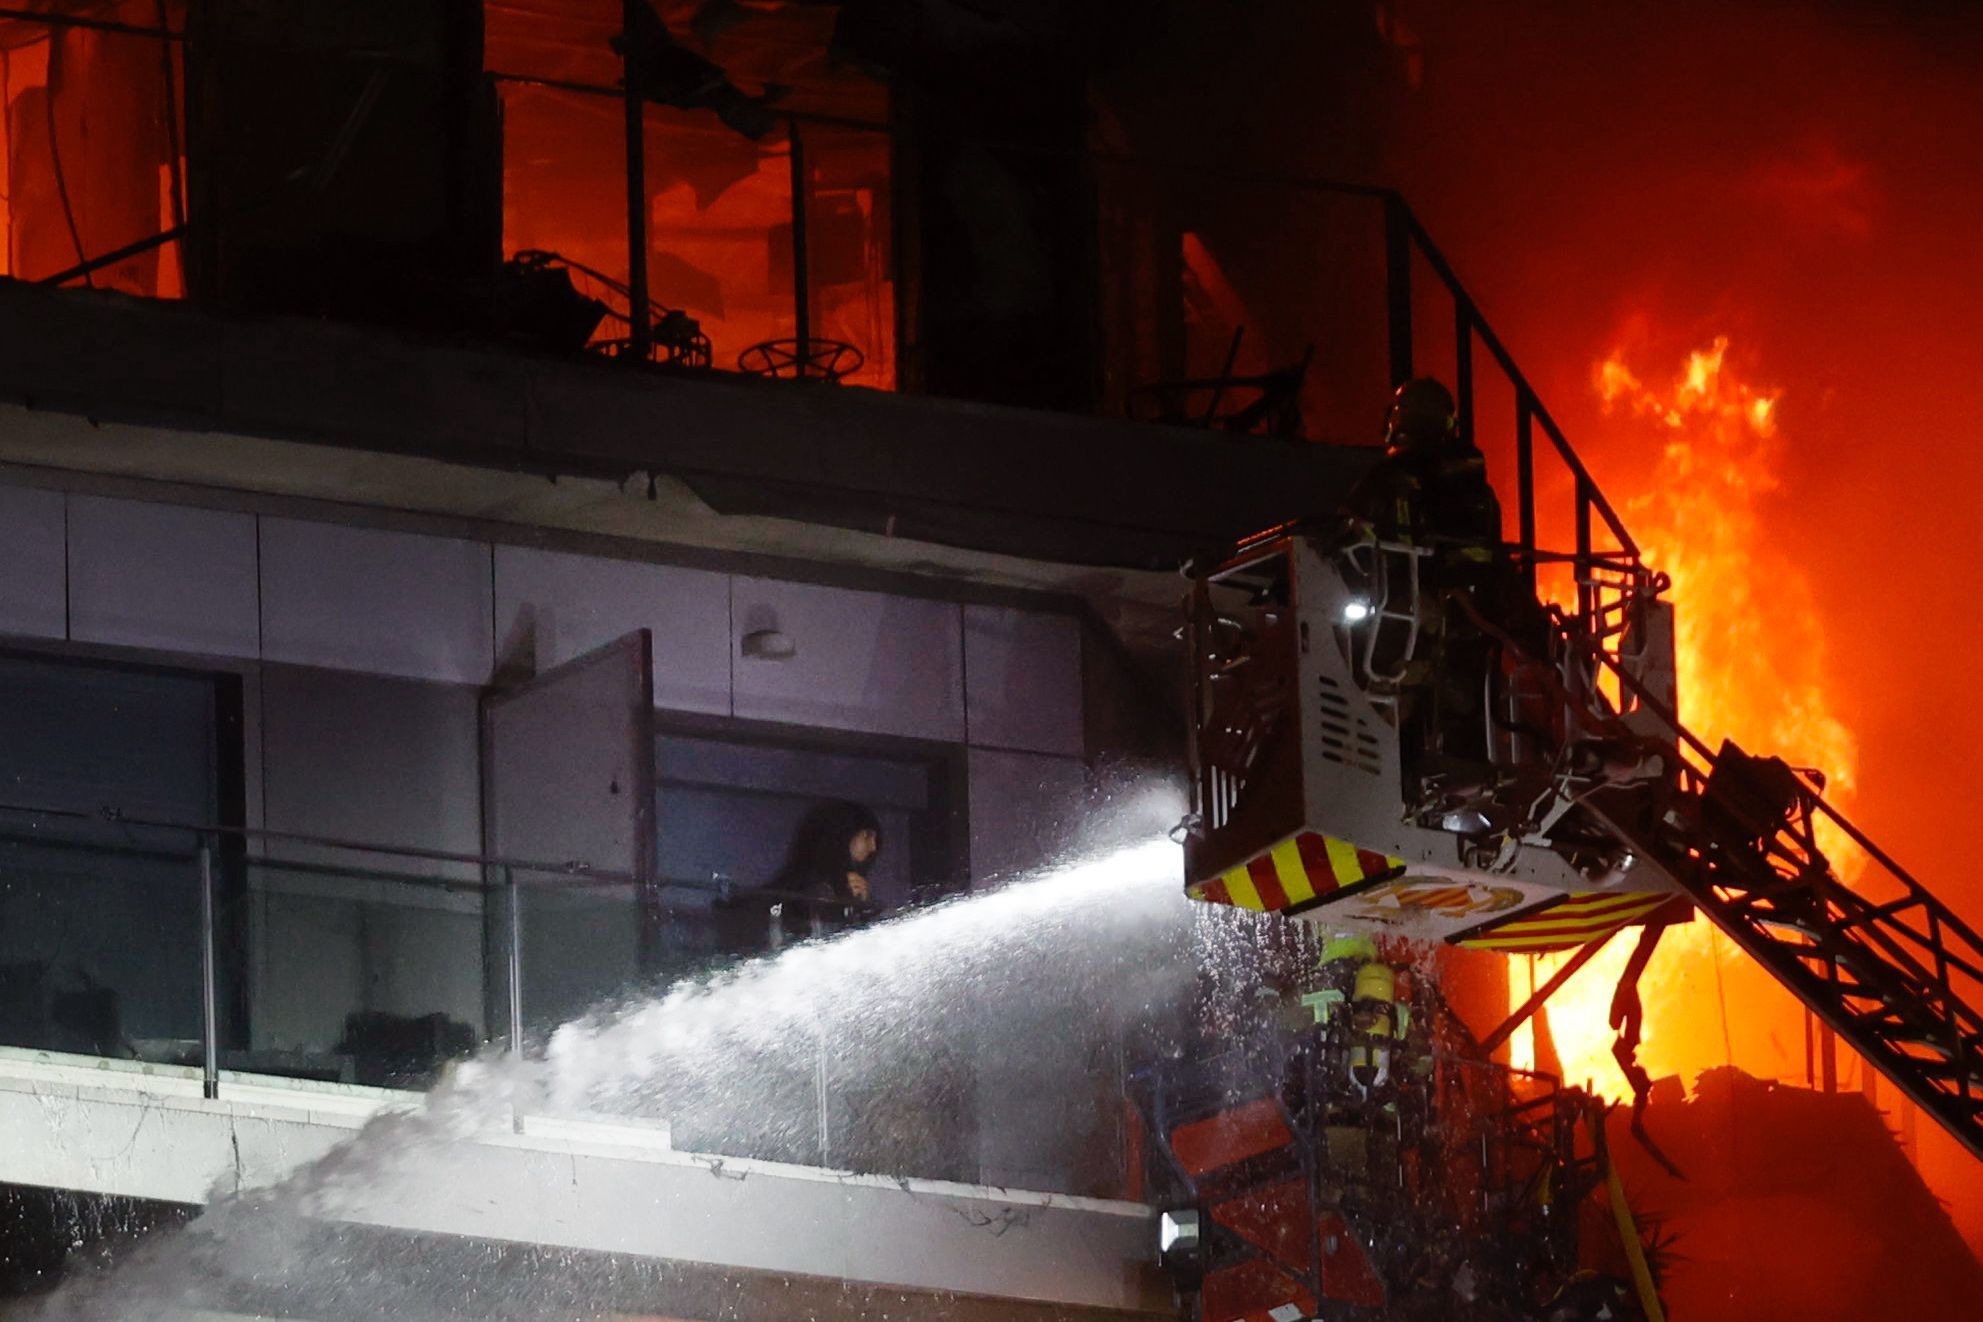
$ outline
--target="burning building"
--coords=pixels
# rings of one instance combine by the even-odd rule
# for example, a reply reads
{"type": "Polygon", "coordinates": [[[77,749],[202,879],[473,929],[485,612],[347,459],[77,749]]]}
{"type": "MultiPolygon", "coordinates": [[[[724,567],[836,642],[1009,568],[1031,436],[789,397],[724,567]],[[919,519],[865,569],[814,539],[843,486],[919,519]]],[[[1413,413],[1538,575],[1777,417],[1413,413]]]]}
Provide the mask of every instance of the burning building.
{"type": "MultiPolygon", "coordinates": [[[[1101,863],[1013,887],[1124,815],[1146,836],[1173,825],[1133,787],[1211,764],[1182,700],[1227,616],[1179,600],[1250,534],[1336,512],[1374,465],[1383,399],[1408,377],[1442,378],[1507,510],[1502,541],[1566,619],[1619,605],[1617,564],[1670,591],[1677,697],[1700,734],[1786,757],[1871,814],[1892,757],[1848,708],[1838,566],[1782,539],[1773,509],[1826,385],[1787,375],[1760,318],[1639,298],[1645,270],[1577,237],[1632,217],[1630,142],[1584,143],[1601,212],[1558,207],[1545,240],[1491,195],[1499,177],[1539,188],[1549,156],[1495,79],[1526,68],[1562,135],[1596,66],[1550,81],[1547,40],[1452,4],[968,4],[939,0],[79,0],[0,10],[6,245],[0,319],[0,1100],[10,1283],[31,1292],[102,1253],[137,1265],[145,1305],[272,1315],[988,1317],[1334,1316],[1346,1307],[1658,1308],[1651,1280],[1705,1317],[1782,1149],[1731,1156],[1697,1131],[1798,1107],[1920,1238],[1921,1318],[1975,1276],[1913,1164],[1960,1203],[1969,1162],[1811,1016],[1698,921],[1676,927],[1641,979],[1647,1132],[1689,1175],[1680,1187],[1593,1100],[1629,1098],[1607,1014],[1631,937],[1582,951],[1670,902],[1601,897],[1587,926],[1543,907],[1593,875],[1587,856],[1514,887],[1530,945],[1511,945],[1451,883],[1412,893],[1451,948],[1398,974],[1397,1062],[1424,1055],[1428,1091],[1350,1111],[1314,1054],[1219,1074],[1308,940],[1228,913],[1183,918],[1101,863]],[[1425,1205],[1364,1204],[1318,1177],[1350,1148],[1425,1205]],[[1780,1082],[1768,1093],[1675,1087],[1716,1064],[1780,1082]],[[121,1241],[208,1207],[174,1249],[121,1241]],[[1578,1295],[1593,1265],[1628,1291],[1578,1295]]],[[[1723,192],[1786,215],[1817,260],[1885,223],[1860,145],[1812,133],[1723,192]]],[[[1269,910],[1400,878],[1389,840],[1339,839],[1315,872],[1293,836],[1260,877],[1239,853],[1193,881],[1200,896],[1269,910]]],[[[1640,101],[1669,68],[1727,75],[1673,17],[1647,26],[1640,101]]],[[[1823,6],[1788,27],[1800,52],[1838,55],[1823,6]]],[[[49,1306],[118,1316],[120,1274],[49,1306]]],[[[1903,32],[1866,61],[1863,92],[1910,64],[1903,32]]],[[[1826,818],[1823,855],[1859,883],[1826,818]]],[[[1603,50],[1591,26],[1559,58],[1603,50]]]]}

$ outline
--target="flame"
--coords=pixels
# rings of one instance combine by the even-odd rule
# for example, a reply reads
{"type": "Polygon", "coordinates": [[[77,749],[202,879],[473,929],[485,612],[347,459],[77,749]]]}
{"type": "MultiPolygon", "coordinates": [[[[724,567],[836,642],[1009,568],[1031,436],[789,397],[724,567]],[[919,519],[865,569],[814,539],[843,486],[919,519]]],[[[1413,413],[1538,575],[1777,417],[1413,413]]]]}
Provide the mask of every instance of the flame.
{"type": "MultiPolygon", "coordinates": [[[[1748,385],[1731,367],[1726,336],[1690,353],[1669,383],[1649,384],[1618,349],[1593,366],[1592,383],[1609,425],[1594,454],[1629,453],[1656,444],[1660,460],[1653,483],[1626,501],[1624,514],[1649,563],[1672,576],[1681,716],[1711,747],[1728,737],[1747,749],[1823,771],[1833,803],[1850,799],[1857,769],[1857,744],[1826,691],[1824,643],[1808,578],[1797,565],[1772,551],[1764,527],[1769,496],[1778,489],[1786,451],[1776,391],[1748,385]]],[[[1734,1056],[1726,1011],[1716,993],[1741,955],[1702,919],[1669,931],[1640,985],[1646,1016],[1640,1060],[1655,1077],[1675,1073],[1685,1080],[1734,1056]]],[[[1629,1097],[1629,1090],[1611,1055],[1610,1000],[1635,934],[1623,933],[1551,1000],[1548,1020],[1567,1083],[1588,1083],[1607,1097],[1629,1097]]],[[[1821,840],[1849,882],[1857,870],[1853,855],[1838,838],[1821,840]]],[[[1512,1046],[1518,1066],[1534,1061],[1533,1035],[1525,1029],[1512,1046]]],[[[1773,1075],[1782,1061],[1734,1060],[1754,1074],[1773,1075]]],[[[1538,959],[1532,975],[1537,985],[1568,956],[1538,959]]],[[[1529,992],[1520,969],[1511,980],[1511,999],[1518,1004],[1529,992]]],[[[1756,1011],[1752,998],[1734,1013],[1756,1011]]]]}

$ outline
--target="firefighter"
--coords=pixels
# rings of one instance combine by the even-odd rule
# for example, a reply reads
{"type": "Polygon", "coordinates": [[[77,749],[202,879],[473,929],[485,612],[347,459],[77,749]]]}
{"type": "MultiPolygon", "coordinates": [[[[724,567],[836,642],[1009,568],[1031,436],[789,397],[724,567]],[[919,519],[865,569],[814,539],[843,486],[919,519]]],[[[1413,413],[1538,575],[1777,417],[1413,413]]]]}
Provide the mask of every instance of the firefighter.
{"type": "Polygon", "coordinates": [[[1350,497],[1351,514],[1370,523],[1381,540],[1401,541],[1432,548],[1438,576],[1452,586],[1487,578],[1501,534],[1501,508],[1487,479],[1484,455],[1459,429],[1456,405],[1450,391],[1434,378],[1415,378],[1396,389],[1387,413],[1384,436],[1385,457],[1350,497]]]}
{"type": "Polygon", "coordinates": [[[1369,524],[1381,540],[1428,544],[1436,537],[1458,536],[1485,528],[1489,509],[1495,517],[1491,536],[1498,537],[1498,506],[1485,480],[1484,461],[1472,443],[1461,436],[1453,395],[1433,378],[1415,378],[1397,388],[1386,411],[1382,441],[1384,456],[1355,488],[1346,503],[1351,516],[1369,524]]]}
{"type": "Polygon", "coordinates": [[[1357,971],[1350,1011],[1351,1044],[1348,1065],[1351,1079],[1365,1095],[1384,1089],[1390,1083],[1393,1045],[1400,1033],[1395,971],[1387,964],[1373,961],[1362,966],[1357,971]]]}
{"type": "Polygon", "coordinates": [[[1354,1188],[1363,1199],[1390,1200],[1399,1188],[1403,1146],[1416,1142],[1422,1130],[1422,1087],[1431,1057],[1417,1048],[1405,981],[1372,937],[1358,933],[1339,933],[1325,938],[1316,969],[1317,988],[1303,998],[1315,1018],[1290,1081],[1288,1101],[1320,1143],[1332,1198],[1341,1198],[1354,1188]]]}
{"type": "Polygon", "coordinates": [[[1343,1070],[1356,1095],[1366,1099],[1386,1091],[1393,1078],[1394,1049],[1408,1036],[1411,1028],[1410,1006],[1399,1003],[1397,971],[1383,958],[1372,937],[1354,933],[1340,933],[1325,939],[1318,963],[1321,986],[1301,999],[1312,1011],[1315,1022],[1340,1050],[1343,1070]]]}
{"type": "Polygon", "coordinates": [[[1418,750],[1442,755],[1447,763],[1484,764],[1491,757],[1480,696],[1490,663],[1492,644],[1472,622],[1471,612],[1493,621],[1505,615],[1500,543],[1502,511],[1487,478],[1484,455],[1460,429],[1453,394],[1433,378],[1415,378],[1396,389],[1386,416],[1383,459],[1352,494],[1348,511],[1384,543],[1402,543],[1419,550],[1421,660],[1405,670],[1407,695],[1400,722],[1412,732],[1408,769],[1425,768],[1418,750]],[[1472,608],[1448,600],[1462,593],[1472,608]]]}

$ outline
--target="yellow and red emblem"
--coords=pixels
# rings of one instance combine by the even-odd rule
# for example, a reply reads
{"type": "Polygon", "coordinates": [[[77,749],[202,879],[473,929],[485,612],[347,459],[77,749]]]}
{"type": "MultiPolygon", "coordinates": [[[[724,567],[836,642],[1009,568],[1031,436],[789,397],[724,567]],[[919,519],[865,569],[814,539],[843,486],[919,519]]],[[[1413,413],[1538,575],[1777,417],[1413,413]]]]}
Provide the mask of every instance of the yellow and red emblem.
{"type": "Polygon", "coordinates": [[[1215,877],[1186,887],[1190,898],[1261,912],[1286,912],[1304,908],[1349,888],[1398,876],[1406,866],[1402,859],[1392,858],[1313,831],[1302,831],[1215,877]]]}

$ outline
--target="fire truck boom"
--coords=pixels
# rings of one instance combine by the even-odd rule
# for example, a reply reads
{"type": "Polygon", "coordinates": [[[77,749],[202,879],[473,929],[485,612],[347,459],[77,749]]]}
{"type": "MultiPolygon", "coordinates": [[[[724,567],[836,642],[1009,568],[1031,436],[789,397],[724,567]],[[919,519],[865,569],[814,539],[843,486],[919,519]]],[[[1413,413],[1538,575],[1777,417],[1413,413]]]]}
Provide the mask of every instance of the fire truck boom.
{"type": "Polygon", "coordinates": [[[1278,914],[1338,931],[1380,932],[1514,954],[1583,948],[1631,925],[1658,927],[1701,912],[1973,1153],[1983,1150],[1983,939],[1822,798],[1822,776],[1727,744],[1711,749],[1676,716],[1672,614],[1665,583],[1630,551],[1550,556],[1516,547],[1504,553],[1495,604],[1437,584],[1428,548],[1380,541],[1353,526],[1275,529],[1192,581],[1185,614],[1191,669],[1193,808],[1184,830],[1188,893],[1200,900],[1278,914]],[[1867,876],[1849,888],[1818,843],[1820,821],[1867,856],[1867,876]],[[1537,567],[1568,567],[1578,588],[1576,608],[1544,606],[1532,595],[1537,567]]]}

